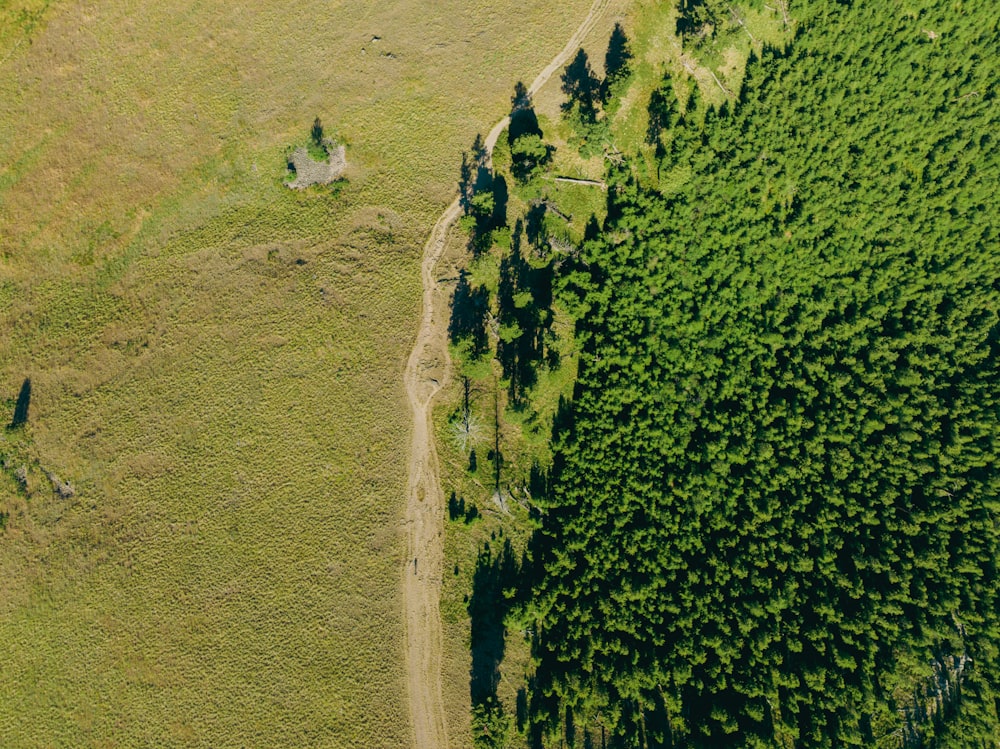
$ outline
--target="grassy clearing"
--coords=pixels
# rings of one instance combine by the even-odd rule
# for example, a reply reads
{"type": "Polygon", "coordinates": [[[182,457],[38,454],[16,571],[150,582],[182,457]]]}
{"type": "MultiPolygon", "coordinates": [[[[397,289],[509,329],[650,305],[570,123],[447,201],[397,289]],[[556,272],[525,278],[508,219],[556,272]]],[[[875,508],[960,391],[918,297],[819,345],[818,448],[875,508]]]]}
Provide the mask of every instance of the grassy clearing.
{"type": "Polygon", "coordinates": [[[676,34],[677,12],[675,4],[638,0],[631,8],[624,26],[631,42],[633,75],[614,115],[612,127],[615,143],[627,150],[638,154],[643,149],[649,121],[647,108],[650,96],[661,84],[664,74],[670,74],[677,98],[684,103],[696,83],[703,101],[720,106],[728,97],[720,85],[733,93],[738,92],[751,48],[759,50],[763,43],[779,45],[787,39],[782,19],[777,10],[743,11],[740,17],[744,26],[721,31],[715,39],[700,46],[694,51],[684,48],[681,38],[676,34]]]}
{"type": "MultiPolygon", "coordinates": [[[[461,150],[505,110],[512,81],[532,78],[579,22],[590,3],[390,3],[373,12],[369,3],[275,5],[242,10],[223,4],[155,3],[137,13],[130,1],[52,4],[26,44],[16,45],[0,71],[0,193],[0,394],[13,399],[25,375],[34,386],[28,427],[0,434],[0,450],[11,466],[0,475],[0,510],[10,514],[0,545],[0,641],[5,642],[0,743],[4,746],[404,746],[409,738],[401,647],[402,510],[409,426],[400,377],[417,322],[419,254],[426,232],[454,190],[461,150]],[[348,148],[348,183],[298,192],[283,188],[286,148],[305,139],[316,114],[348,148]],[[76,497],[60,500],[47,482],[47,470],[74,484],[76,497]],[[26,492],[14,474],[22,463],[30,470],[26,492]]],[[[467,695],[467,679],[446,686],[467,695]]]]}

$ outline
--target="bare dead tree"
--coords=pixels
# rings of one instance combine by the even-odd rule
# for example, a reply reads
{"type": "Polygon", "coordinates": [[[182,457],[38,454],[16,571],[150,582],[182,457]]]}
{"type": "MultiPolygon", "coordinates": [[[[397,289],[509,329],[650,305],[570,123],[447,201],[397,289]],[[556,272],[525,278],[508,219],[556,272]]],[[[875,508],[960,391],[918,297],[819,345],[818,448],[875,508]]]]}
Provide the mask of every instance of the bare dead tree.
{"type": "Polygon", "coordinates": [[[742,16],[734,6],[730,6],[729,11],[734,22],[742,28],[746,32],[752,43],[756,45],[757,41],[748,28],[742,16]]]}
{"type": "Polygon", "coordinates": [[[764,6],[766,9],[778,12],[782,15],[784,25],[787,29],[791,24],[791,20],[788,13],[788,0],[775,0],[777,8],[769,5],[764,6]]]}
{"type": "MultiPolygon", "coordinates": [[[[706,69],[720,89],[729,97],[733,97],[733,93],[725,86],[711,69],[710,67],[706,66],[706,69]]],[[[682,56],[681,61],[683,67],[691,76],[696,78],[696,73],[697,69],[690,59],[682,56]]]]}

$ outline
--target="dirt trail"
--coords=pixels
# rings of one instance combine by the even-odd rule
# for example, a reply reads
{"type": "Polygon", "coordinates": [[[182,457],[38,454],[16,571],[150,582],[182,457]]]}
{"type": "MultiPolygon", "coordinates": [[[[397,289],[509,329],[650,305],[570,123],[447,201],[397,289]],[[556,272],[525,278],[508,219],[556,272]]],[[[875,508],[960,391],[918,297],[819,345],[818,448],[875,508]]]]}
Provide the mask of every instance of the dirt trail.
{"type": "MultiPolygon", "coordinates": [[[[462,213],[457,197],[439,218],[425,245],[421,271],[423,291],[421,325],[405,370],[405,387],[413,418],[413,429],[408,464],[406,523],[408,534],[408,553],[404,576],[404,591],[409,704],[415,749],[446,749],[448,743],[442,696],[441,667],[442,644],[439,605],[443,559],[444,496],[439,482],[437,457],[432,426],[432,401],[437,392],[447,384],[450,373],[447,346],[448,297],[436,286],[434,269],[445,248],[448,231],[462,213]]],[[[532,82],[528,93],[534,94],[575,54],[612,0],[595,0],[587,16],[561,51],[532,82]]],[[[492,128],[485,141],[487,152],[491,154],[498,138],[510,121],[506,116],[492,128]]]]}

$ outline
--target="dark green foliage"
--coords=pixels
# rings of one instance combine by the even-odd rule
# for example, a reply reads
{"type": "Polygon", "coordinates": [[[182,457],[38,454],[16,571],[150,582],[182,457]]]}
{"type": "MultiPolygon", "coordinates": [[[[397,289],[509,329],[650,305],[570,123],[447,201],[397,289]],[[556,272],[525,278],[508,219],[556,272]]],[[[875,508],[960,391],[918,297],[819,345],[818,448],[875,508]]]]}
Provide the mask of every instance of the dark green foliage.
{"type": "Polygon", "coordinates": [[[498,699],[493,696],[490,700],[473,706],[472,713],[472,733],[473,745],[475,749],[506,749],[511,728],[511,721],[509,716],[505,715],[503,708],[498,699]]]}
{"type": "Polygon", "coordinates": [[[526,182],[539,173],[550,160],[552,148],[543,142],[540,136],[533,133],[527,133],[518,137],[511,145],[512,166],[511,170],[514,177],[520,182],[526,182]]]}
{"type": "Polygon", "coordinates": [[[312,142],[317,146],[322,147],[324,144],[324,131],[322,123],[318,115],[315,119],[310,132],[312,142]]]}
{"type": "Polygon", "coordinates": [[[12,420],[9,426],[11,428],[17,428],[22,426],[27,423],[28,419],[32,388],[30,378],[26,378],[23,382],[16,402],[12,420]]]}
{"type": "Polygon", "coordinates": [[[475,218],[477,225],[481,231],[488,231],[492,222],[496,207],[493,191],[491,189],[484,191],[475,193],[470,201],[469,214],[475,218]]]}
{"type": "Polygon", "coordinates": [[[769,50],[750,62],[738,107],[680,118],[668,84],[649,108],[657,119],[649,139],[661,142],[660,194],[638,185],[627,168],[609,175],[609,222],[556,281],[563,305],[577,316],[580,359],[576,394],[555,442],[556,458],[532,551],[534,581],[529,612],[536,622],[529,733],[539,739],[568,736],[568,715],[578,737],[606,729],[613,746],[744,747],[994,747],[999,734],[1000,594],[997,571],[1000,501],[1000,288],[997,69],[1000,47],[997,19],[987,6],[936,5],[907,15],[889,1],[849,4],[816,0],[788,52],[769,50]]]}

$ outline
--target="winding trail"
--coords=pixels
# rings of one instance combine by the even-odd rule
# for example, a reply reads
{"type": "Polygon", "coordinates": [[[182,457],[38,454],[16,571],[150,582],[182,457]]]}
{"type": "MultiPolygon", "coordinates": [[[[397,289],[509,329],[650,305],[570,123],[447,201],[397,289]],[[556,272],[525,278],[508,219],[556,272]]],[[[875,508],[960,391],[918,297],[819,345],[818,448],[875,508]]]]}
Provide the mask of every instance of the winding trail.
{"type": "MultiPolygon", "coordinates": [[[[408,464],[406,523],[408,538],[408,554],[404,572],[404,594],[409,708],[415,749],[446,749],[448,742],[443,703],[441,674],[442,642],[439,606],[443,561],[444,496],[440,485],[432,419],[432,398],[448,383],[450,372],[447,344],[447,297],[438,290],[433,271],[445,248],[449,229],[462,213],[457,196],[436,222],[425,245],[421,271],[423,293],[421,324],[403,376],[413,420],[413,427],[408,464]]],[[[534,80],[528,90],[532,96],[574,55],[612,0],[595,0],[586,17],[562,49],[534,80]]],[[[507,115],[492,128],[484,143],[490,156],[497,140],[511,120],[507,115]]]]}

